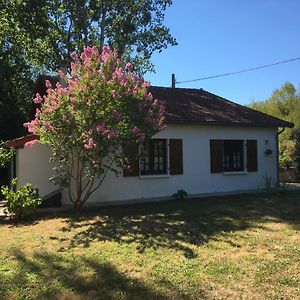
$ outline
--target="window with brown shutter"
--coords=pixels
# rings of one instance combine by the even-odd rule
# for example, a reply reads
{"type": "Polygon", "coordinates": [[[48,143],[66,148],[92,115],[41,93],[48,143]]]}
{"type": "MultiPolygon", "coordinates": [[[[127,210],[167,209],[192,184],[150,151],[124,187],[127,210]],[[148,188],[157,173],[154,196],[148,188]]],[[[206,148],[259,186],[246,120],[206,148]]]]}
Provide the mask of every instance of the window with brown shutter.
{"type": "Polygon", "coordinates": [[[123,173],[124,177],[128,177],[139,176],[139,162],[138,158],[139,150],[139,145],[133,142],[134,143],[123,146],[123,150],[126,156],[128,157],[129,161],[130,168],[128,169],[124,169],[123,173]]]}
{"type": "Polygon", "coordinates": [[[167,174],[167,146],[166,139],[149,139],[143,143],[140,147],[140,165],[139,163],[140,171],[140,175],[152,175],[167,174]]]}
{"type": "Polygon", "coordinates": [[[169,142],[169,151],[170,171],[170,175],[178,175],[183,174],[183,143],[182,139],[170,139],[169,142]]]}
{"type": "Polygon", "coordinates": [[[246,141],[247,149],[247,171],[250,172],[256,172],[257,170],[257,140],[248,140],[246,141]]]}
{"type": "MultiPolygon", "coordinates": [[[[244,171],[244,146],[245,140],[210,140],[211,164],[211,173],[234,172],[244,171]]],[[[248,172],[253,172],[257,171],[257,140],[246,140],[246,164],[248,172]]]]}
{"type": "Polygon", "coordinates": [[[223,171],[223,144],[222,140],[210,140],[210,146],[211,164],[211,173],[222,173],[223,171]]]}
{"type": "Polygon", "coordinates": [[[226,172],[239,172],[244,171],[244,140],[223,140],[223,171],[226,172]]]}

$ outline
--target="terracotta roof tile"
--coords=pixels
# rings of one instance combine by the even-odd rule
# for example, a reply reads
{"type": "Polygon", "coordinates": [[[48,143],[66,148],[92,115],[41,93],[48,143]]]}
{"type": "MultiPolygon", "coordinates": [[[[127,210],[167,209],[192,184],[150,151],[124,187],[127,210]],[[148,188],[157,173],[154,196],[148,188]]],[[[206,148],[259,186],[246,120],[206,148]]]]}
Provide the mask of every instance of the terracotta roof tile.
{"type": "Polygon", "coordinates": [[[22,137],[11,140],[9,140],[5,142],[5,146],[8,148],[16,148],[14,149],[24,148],[24,145],[28,142],[37,139],[39,139],[39,136],[35,134],[31,134],[22,137]]]}
{"type": "Polygon", "coordinates": [[[165,101],[167,114],[166,115],[166,122],[170,124],[190,124],[213,125],[218,125],[252,127],[267,127],[271,128],[282,127],[294,127],[293,123],[288,122],[238,104],[230,101],[201,89],[169,88],[152,86],[150,90],[154,97],[160,100],[165,101]]]}

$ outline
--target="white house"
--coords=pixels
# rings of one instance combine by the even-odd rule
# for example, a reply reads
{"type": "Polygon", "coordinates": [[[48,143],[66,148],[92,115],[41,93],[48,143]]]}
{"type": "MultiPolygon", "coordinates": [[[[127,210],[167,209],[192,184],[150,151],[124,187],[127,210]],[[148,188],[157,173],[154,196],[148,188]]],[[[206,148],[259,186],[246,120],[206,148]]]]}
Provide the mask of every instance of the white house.
{"type": "MultiPolygon", "coordinates": [[[[278,140],[279,128],[292,127],[293,124],[240,105],[200,89],[189,89],[158,87],[151,87],[151,91],[155,98],[165,101],[167,110],[166,121],[167,125],[166,129],[156,134],[151,140],[143,144],[145,155],[138,161],[132,162],[133,166],[131,173],[125,172],[117,178],[113,172],[108,174],[99,190],[94,193],[88,203],[113,203],[132,200],[137,201],[166,198],[180,190],[184,190],[191,196],[249,191],[255,191],[265,187],[266,179],[271,180],[273,185],[278,184],[278,140]]],[[[60,188],[49,182],[53,167],[49,161],[50,151],[45,145],[35,145],[31,148],[24,148],[24,144],[35,137],[28,136],[10,141],[6,144],[17,149],[12,175],[18,177],[20,186],[28,182],[38,187],[41,196],[45,196],[60,188]]],[[[63,204],[70,204],[67,194],[64,190],[62,200],[63,204]]],[[[130,151],[139,151],[134,148],[130,151]]]]}

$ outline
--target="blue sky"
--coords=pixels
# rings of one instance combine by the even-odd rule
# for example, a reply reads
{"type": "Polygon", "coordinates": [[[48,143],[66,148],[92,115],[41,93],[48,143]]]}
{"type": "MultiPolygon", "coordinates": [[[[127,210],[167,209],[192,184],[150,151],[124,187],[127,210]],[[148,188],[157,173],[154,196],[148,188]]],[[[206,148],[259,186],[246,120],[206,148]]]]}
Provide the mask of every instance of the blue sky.
{"type": "MultiPolygon", "coordinates": [[[[227,0],[211,0],[207,1],[195,0],[173,0],[173,5],[166,10],[165,25],[169,27],[173,36],[177,39],[178,46],[168,48],[161,53],[155,53],[152,58],[156,70],[156,74],[146,74],[145,78],[150,81],[152,85],[171,86],[171,74],[175,72],[177,81],[187,80],[241,70],[293,58],[300,57],[300,0],[253,0],[249,1],[227,0]]],[[[300,82],[300,60],[293,62],[255,71],[230,76],[178,85],[178,87],[193,88],[201,88],[241,104],[247,104],[253,101],[264,100],[271,96],[274,89],[279,88],[287,81],[292,82],[298,89],[300,82]]]]}

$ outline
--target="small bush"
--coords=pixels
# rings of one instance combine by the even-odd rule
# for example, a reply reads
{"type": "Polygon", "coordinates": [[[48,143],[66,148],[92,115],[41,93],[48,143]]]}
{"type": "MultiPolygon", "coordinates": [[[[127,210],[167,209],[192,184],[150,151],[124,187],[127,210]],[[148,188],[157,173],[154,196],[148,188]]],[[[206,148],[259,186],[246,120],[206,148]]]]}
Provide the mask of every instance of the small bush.
{"type": "Polygon", "coordinates": [[[0,168],[1,168],[5,167],[15,154],[15,150],[11,148],[10,149],[4,148],[4,144],[1,140],[0,143],[0,168]]]}
{"type": "Polygon", "coordinates": [[[12,183],[12,190],[7,186],[2,186],[1,191],[5,198],[7,202],[6,207],[7,212],[15,215],[16,218],[20,219],[34,212],[37,206],[41,204],[41,199],[36,188],[33,188],[31,184],[27,184],[19,188],[19,190],[16,189],[17,183],[17,178],[14,178],[11,183],[12,183]]]}
{"type": "Polygon", "coordinates": [[[175,193],[171,196],[177,200],[182,200],[186,199],[187,195],[187,192],[185,190],[181,189],[180,189],[176,192],[178,193],[175,193]]]}

